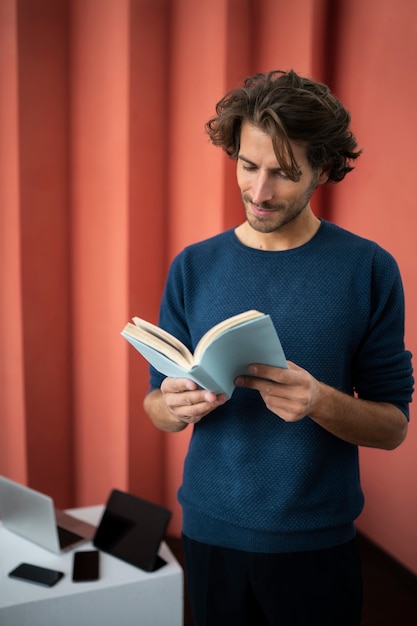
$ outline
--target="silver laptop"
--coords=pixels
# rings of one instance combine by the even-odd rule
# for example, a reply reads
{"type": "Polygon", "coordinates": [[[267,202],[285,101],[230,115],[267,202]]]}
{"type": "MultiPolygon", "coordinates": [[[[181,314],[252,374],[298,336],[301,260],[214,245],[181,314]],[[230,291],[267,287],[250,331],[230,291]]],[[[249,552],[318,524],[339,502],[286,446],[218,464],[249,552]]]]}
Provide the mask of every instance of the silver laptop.
{"type": "Polygon", "coordinates": [[[80,544],[93,538],[96,530],[95,526],[82,521],[66,513],[55,508],[52,498],[35,490],[31,489],[0,475],[0,518],[4,527],[32,542],[58,554],[71,549],[80,544]]]}

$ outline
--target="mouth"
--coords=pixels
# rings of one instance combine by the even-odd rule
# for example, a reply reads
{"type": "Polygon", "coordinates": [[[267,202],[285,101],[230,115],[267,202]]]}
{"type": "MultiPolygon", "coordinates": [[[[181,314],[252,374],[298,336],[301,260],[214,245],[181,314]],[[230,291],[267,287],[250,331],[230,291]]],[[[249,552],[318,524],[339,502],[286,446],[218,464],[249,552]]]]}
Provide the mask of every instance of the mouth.
{"type": "Polygon", "coordinates": [[[251,209],[253,215],[259,218],[267,218],[271,216],[271,214],[275,213],[277,210],[276,208],[269,208],[256,205],[250,202],[249,205],[251,209]]]}

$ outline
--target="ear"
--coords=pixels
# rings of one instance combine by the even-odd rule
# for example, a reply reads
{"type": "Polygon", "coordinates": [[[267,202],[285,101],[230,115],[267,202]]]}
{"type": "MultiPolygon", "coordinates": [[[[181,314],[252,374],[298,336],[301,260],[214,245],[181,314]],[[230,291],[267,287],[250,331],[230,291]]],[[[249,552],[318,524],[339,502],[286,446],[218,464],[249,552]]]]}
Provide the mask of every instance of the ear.
{"type": "Polygon", "coordinates": [[[318,172],[317,186],[319,186],[327,182],[329,178],[330,173],[331,165],[328,165],[324,167],[319,169],[318,172]]]}

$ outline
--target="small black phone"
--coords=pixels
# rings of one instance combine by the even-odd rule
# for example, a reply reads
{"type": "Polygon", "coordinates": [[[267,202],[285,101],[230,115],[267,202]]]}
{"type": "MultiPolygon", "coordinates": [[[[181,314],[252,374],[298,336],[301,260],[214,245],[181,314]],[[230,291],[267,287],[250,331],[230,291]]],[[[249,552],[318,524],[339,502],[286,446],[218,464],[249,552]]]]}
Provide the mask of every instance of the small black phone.
{"type": "Polygon", "coordinates": [[[22,563],[7,575],[12,578],[48,587],[52,587],[64,576],[63,572],[39,566],[27,563],[22,563]]]}
{"type": "Polygon", "coordinates": [[[98,580],[99,576],[99,550],[88,550],[86,551],[78,551],[74,553],[73,560],[73,569],[72,580],[75,582],[86,582],[98,580]]]}

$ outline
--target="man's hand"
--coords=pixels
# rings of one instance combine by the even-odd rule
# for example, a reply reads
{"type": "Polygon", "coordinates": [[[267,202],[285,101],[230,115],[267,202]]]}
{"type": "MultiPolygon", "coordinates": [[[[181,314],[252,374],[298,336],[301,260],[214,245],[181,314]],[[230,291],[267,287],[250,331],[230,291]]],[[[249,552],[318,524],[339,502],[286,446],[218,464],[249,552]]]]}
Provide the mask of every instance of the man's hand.
{"type": "Polygon", "coordinates": [[[248,369],[250,376],[239,376],[234,383],[238,386],[258,390],[267,408],[286,422],[297,422],[313,412],[319,399],[319,382],[308,372],[293,363],[288,362],[289,369],[278,368],[261,365],[251,365],[248,369]]]}
{"type": "Polygon", "coordinates": [[[223,394],[217,395],[212,392],[200,389],[196,383],[188,379],[165,378],[162,384],[160,390],[156,390],[147,395],[144,402],[144,408],[156,426],[163,430],[173,432],[183,430],[188,424],[195,424],[216,408],[226,403],[226,398],[223,394]]]}
{"type": "Polygon", "coordinates": [[[226,402],[226,397],[223,395],[216,395],[215,393],[200,389],[196,383],[188,379],[166,378],[161,385],[161,392],[165,402],[170,412],[178,419],[188,424],[195,424],[216,408],[226,402]]]}

